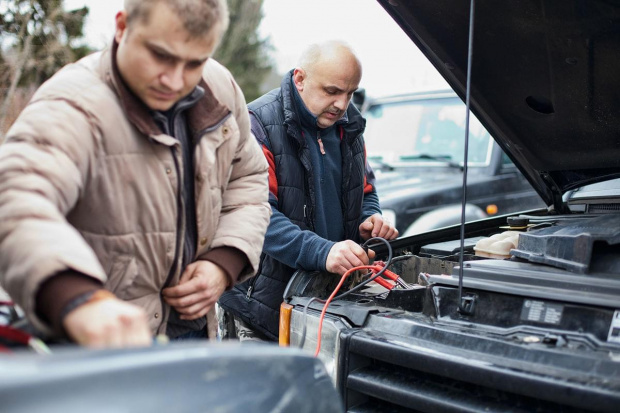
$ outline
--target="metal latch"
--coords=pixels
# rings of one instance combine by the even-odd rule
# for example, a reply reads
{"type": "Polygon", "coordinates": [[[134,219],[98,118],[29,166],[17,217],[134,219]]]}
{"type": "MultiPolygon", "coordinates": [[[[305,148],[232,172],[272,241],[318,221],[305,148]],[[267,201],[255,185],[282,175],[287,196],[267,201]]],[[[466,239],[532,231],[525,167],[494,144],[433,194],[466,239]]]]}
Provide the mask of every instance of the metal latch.
{"type": "Polygon", "coordinates": [[[462,296],[459,306],[458,310],[460,314],[467,315],[473,315],[475,308],[475,304],[477,299],[477,295],[471,293],[462,296]]]}

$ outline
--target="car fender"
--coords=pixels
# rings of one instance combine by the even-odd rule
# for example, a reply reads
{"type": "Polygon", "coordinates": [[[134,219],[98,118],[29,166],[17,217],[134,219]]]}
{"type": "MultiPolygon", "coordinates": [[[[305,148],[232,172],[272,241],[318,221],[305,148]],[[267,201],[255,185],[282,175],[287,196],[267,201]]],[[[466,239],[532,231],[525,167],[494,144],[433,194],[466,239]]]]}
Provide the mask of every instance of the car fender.
{"type": "MultiPolygon", "coordinates": [[[[457,204],[442,207],[426,213],[416,219],[407,229],[402,235],[404,237],[417,234],[431,230],[448,226],[459,224],[461,221],[461,204],[457,204]]],[[[487,214],[479,207],[473,204],[466,204],[465,213],[465,218],[466,222],[487,217],[487,214]]]]}

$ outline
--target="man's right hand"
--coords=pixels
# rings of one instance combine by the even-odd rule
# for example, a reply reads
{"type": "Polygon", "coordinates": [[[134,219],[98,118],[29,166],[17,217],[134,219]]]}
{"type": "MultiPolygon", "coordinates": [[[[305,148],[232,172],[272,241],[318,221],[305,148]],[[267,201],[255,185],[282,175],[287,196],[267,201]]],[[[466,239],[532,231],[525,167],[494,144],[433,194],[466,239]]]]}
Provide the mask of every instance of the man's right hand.
{"type": "Polygon", "coordinates": [[[350,240],[335,243],[331,249],[327,257],[326,266],[327,271],[341,275],[342,275],[348,270],[354,267],[364,265],[368,265],[370,259],[374,258],[375,254],[373,250],[368,250],[368,255],[360,245],[350,240]]]}
{"type": "Polygon", "coordinates": [[[147,346],[152,343],[152,336],[148,325],[146,313],[141,308],[115,298],[111,298],[84,304],[69,312],[63,321],[63,326],[70,338],[80,345],[96,348],[114,348],[147,346]]]}

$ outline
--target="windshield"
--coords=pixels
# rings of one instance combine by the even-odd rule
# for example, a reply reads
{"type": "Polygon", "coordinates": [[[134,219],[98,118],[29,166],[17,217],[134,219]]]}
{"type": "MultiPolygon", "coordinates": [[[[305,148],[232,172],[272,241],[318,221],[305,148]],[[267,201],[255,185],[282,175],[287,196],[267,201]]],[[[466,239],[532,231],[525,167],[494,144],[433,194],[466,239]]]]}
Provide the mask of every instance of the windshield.
{"type": "MultiPolygon", "coordinates": [[[[373,161],[394,164],[405,162],[422,162],[445,163],[450,161],[462,163],[464,155],[465,123],[465,105],[456,97],[412,100],[377,104],[370,106],[364,114],[367,121],[365,135],[365,140],[369,159],[373,161]]],[[[469,164],[487,164],[490,155],[491,143],[490,135],[477,119],[472,114],[470,122],[469,164]]]]}

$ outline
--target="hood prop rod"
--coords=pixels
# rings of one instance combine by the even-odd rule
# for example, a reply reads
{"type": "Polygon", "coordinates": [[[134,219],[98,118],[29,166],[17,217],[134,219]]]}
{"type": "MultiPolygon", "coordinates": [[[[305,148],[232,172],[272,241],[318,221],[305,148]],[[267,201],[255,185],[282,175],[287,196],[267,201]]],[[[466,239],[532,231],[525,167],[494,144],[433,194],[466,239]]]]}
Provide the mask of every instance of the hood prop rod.
{"type": "Polygon", "coordinates": [[[473,296],[463,297],[463,272],[464,250],[465,228],[465,215],[467,196],[468,151],[469,135],[470,111],[471,80],[473,49],[474,20],[475,0],[470,0],[470,13],[468,43],[467,71],[466,90],[466,112],[465,135],[464,161],[462,195],[461,227],[460,242],[459,265],[459,296],[458,311],[462,314],[473,314],[475,301],[473,296]]]}

